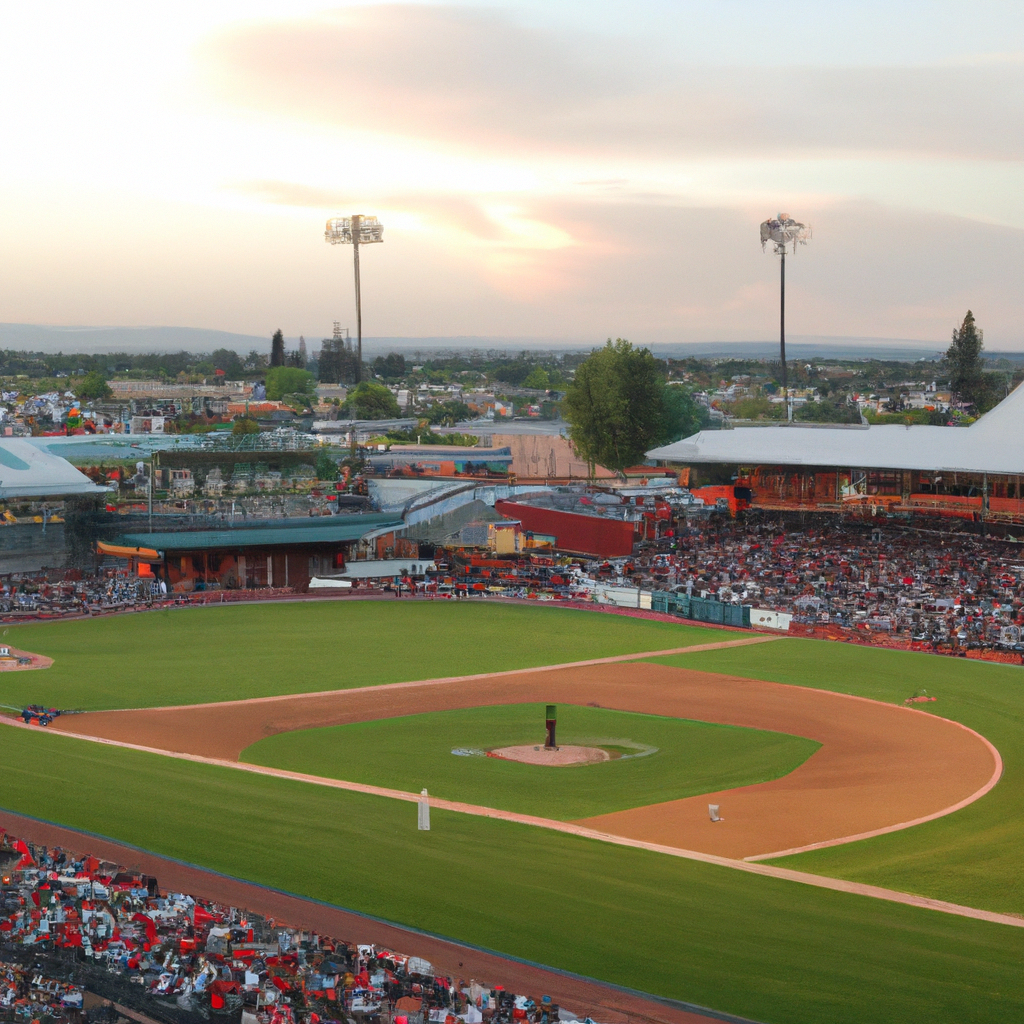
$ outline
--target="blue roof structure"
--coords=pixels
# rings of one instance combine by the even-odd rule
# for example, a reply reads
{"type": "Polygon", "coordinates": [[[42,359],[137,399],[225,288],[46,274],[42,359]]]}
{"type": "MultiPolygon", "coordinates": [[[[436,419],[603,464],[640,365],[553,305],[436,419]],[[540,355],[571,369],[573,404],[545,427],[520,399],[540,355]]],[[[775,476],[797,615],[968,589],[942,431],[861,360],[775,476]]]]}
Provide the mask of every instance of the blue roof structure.
{"type": "Polygon", "coordinates": [[[325,517],[269,521],[264,523],[248,523],[211,530],[144,533],[140,532],[123,535],[118,542],[127,546],[140,546],[165,551],[187,551],[315,544],[333,544],[358,540],[368,533],[390,527],[397,528],[403,526],[402,518],[388,513],[370,513],[325,517]]]}

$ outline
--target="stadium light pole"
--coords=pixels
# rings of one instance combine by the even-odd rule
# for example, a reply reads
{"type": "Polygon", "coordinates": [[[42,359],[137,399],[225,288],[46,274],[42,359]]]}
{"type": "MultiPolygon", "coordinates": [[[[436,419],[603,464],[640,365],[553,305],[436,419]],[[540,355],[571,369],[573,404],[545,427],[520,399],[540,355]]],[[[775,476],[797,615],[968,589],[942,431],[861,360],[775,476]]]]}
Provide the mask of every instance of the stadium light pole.
{"type": "Polygon", "coordinates": [[[774,254],[780,256],[780,355],[782,370],[782,384],[787,403],[787,418],[792,419],[792,409],[789,396],[785,347],[785,260],[788,246],[794,254],[798,244],[806,245],[813,233],[810,227],[793,219],[786,213],[779,213],[776,218],[767,220],[760,225],[761,250],[765,251],[768,242],[772,242],[774,254]]]}
{"type": "Polygon", "coordinates": [[[352,215],[351,217],[333,218],[327,221],[325,232],[325,240],[332,245],[349,244],[353,245],[354,263],[354,277],[357,323],[357,363],[356,383],[361,382],[362,366],[362,339],[359,246],[363,244],[379,243],[383,241],[383,228],[377,218],[360,215],[352,215]]]}

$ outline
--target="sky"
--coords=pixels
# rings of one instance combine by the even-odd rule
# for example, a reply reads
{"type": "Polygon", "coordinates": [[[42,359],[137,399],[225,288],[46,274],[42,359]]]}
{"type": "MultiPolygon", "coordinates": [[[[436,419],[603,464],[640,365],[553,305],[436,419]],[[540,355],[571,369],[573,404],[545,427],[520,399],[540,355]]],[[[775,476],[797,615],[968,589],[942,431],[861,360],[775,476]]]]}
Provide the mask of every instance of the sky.
{"type": "Polygon", "coordinates": [[[0,197],[0,323],[199,327],[254,335],[323,336],[335,321],[355,329],[351,248],[325,244],[325,219],[356,212],[381,218],[385,243],[361,249],[365,336],[533,338],[578,343],[622,336],[640,344],[769,339],[778,331],[778,260],[760,250],[758,224],[781,211],[813,226],[813,238],[787,261],[787,335],[919,339],[940,347],[970,307],[991,350],[1024,350],[1024,131],[1024,21],[1019,2],[675,0],[331,4],[294,0],[182,0],[172,4],[0,2],[0,197]]]}

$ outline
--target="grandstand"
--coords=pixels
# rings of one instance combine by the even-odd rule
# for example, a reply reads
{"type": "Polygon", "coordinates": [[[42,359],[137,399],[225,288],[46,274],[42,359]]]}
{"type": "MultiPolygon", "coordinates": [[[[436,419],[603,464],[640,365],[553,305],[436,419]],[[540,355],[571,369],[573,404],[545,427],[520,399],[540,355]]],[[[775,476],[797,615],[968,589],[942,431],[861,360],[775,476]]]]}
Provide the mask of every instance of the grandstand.
{"type": "Polygon", "coordinates": [[[691,484],[732,482],[740,489],[751,488],[750,505],[761,508],[844,512],[861,506],[870,511],[938,515],[995,522],[1024,523],[1024,496],[1020,491],[1024,468],[1024,384],[968,428],[910,425],[855,425],[829,426],[789,423],[720,431],[704,431],[647,453],[661,464],[691,467],[691,484]]]}

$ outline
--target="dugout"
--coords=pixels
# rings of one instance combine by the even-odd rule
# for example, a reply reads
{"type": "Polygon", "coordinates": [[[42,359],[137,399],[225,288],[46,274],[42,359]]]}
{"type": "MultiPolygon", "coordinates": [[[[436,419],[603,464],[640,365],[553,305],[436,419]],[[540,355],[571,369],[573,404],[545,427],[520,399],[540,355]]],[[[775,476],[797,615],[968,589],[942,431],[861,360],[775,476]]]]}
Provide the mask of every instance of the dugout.
{"type": "Polygon", "coordinates": [[[354,546],[369,533],[402,525],[401,519],[390,513],[368,513],[311,518],[301,518],[228,525],[209,530],[125,534],[119,541],[126,548],[144,548],[158,552],[160,561],[153,566],[173,591],[251,589],[291,587],[303,593],[314,575],[336,573],[343,569],[354,546]]]}

